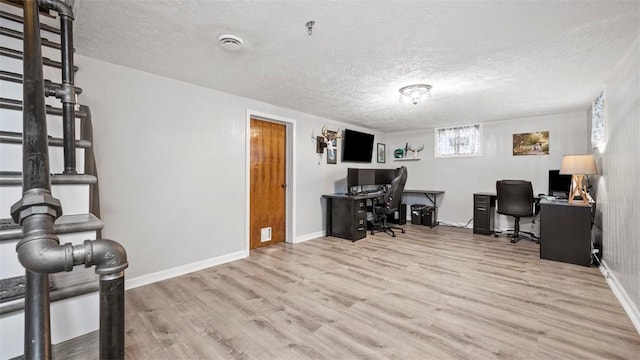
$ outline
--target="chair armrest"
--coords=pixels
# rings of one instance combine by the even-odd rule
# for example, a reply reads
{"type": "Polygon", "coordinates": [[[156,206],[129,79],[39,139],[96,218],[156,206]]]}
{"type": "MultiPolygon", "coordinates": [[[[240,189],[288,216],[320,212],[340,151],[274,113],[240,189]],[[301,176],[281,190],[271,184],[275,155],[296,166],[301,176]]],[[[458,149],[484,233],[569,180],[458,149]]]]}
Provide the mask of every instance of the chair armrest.
{"type": "Polygon", "coordinates": [[[540,210],[540,204],[541,198],[539,195],[538,197],[534,197],[534,216],[539,214],[540,210]]]}

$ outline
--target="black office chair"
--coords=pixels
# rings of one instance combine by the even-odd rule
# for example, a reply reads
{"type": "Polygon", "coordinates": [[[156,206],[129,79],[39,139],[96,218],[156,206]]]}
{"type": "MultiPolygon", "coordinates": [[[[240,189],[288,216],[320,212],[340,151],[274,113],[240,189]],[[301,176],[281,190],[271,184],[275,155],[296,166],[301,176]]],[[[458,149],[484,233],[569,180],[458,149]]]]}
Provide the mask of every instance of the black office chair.
{"type": "Polygon", "coordinates": [[[530,181],[518,180],[500,180],[496,182],[497,200],[497,213],[515,217],[515,222],[513,232],[511,236],[511,242],[514,243],[520,239],[522,233],[529,235],[530,239],[539,243],[539,239],[533,233],[524,231],[520,232],[520,217],[535,217],[534,205],[535,204],[532,185],[530,181]]]}
{"type": "Polygon", "coordinates": [[[372,236],[378,228],[393,237],[396,236],[393,229],[397,229],[404,233],[406,232],[402,227],[394,226],[390,226],[387,221],[388,215],[398,212],[407,178],[407,168],[403,166],[396,171],[396,176],[392,181],[390,187],[382,198],[382,202],[373,206],[374,225],[371,231],[372,236]]]}

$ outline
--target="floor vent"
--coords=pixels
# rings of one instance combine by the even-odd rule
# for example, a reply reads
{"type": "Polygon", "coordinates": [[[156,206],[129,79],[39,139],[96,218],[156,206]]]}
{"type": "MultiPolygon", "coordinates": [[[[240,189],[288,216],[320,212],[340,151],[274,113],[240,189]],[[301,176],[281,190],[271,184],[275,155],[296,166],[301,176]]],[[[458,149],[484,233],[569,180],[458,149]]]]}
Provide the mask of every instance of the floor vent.
{"type": "Polygon", "coordinates": [[[271,241],[272,232],[272,228],[271,227],[261,228],[261,242],[266,242],[271,241]]]}

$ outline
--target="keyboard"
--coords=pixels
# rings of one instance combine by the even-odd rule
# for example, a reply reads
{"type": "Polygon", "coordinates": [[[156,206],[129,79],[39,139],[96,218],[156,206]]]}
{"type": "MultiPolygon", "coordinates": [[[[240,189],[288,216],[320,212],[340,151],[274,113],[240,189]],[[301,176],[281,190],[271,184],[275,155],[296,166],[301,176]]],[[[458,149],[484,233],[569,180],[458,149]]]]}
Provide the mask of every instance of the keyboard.
{"type": "Polygon", "coordinates": [[[362,195],[382,195],[386,192],[379,190],[370,190],[366,191],[363,191],[357,194],[362,195]]]}

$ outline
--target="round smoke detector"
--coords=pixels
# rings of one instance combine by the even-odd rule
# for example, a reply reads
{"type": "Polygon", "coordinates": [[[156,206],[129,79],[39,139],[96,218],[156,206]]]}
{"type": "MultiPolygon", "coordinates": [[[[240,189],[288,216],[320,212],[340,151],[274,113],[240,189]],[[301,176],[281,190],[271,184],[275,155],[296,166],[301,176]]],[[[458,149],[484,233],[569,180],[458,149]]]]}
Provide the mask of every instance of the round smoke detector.
{"type": "Polygon", "coordinates": [[[244,43],[244,41],[239,37],[235,35],[231,34],[222,34],[218,36],[218,41],[222,47],[228,50],[233,51],[239,50],[239,49],[243,47],[244,43]]]}

